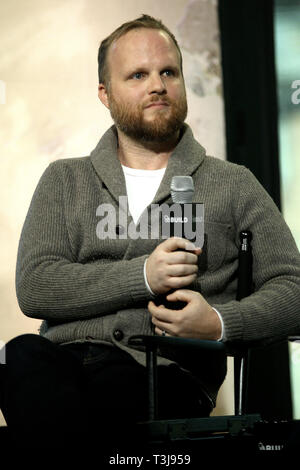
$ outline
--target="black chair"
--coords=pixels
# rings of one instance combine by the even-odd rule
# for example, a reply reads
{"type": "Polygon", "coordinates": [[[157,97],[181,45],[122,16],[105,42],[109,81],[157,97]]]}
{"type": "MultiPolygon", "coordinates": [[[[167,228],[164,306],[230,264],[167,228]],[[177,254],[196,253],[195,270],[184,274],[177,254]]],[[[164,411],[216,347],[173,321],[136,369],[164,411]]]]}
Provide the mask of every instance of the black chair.
{"type": "MultiPolygon", "coordinates": [[[[253,424],[261,420],[260,414],[246,414],[245,402],[247,387],[249,345],[234,343],[225,345],[223,342],[193,339],[185,339],[176,337],[135,335],[129,339],[129,344],[139,347],[144,347],[146,351],[146,361],[148,377],[148,422],[140,423],[151,442],[192,439],[198,439],[202,436],[211,436],[220,433],[229,433],[234,436],[253,428],[253,424]],[[158,420],[157,415],[157,350],[162,347],[168,347],[183,355],[185,363],[188,364],[189,358],[200,358],[204,361],[207,357],[211,362],[214,357],[219,358],[229,356],[234,357],[234,392],[235,414],[231,416],[221,416],[180,420],[158,420]]],[[[250,231],[241,231],[240,236],[241,243],[239,253],[237,300],[241,300],[253,291],[252,266],[252,250],[251,245],[252,235],[250,231]]]]}
{"type": "MultiPolygon", "coordinates": [[[[248,414],[244,413],[244,402],[247,386],[247,375],[246,371],[248,350],[229,349],[221,342],[213,341],[186,339],[171,337],[136,335],[129,340],[131,344],[139,347],[143,345],[146,349],[146,358],[148,377],[148,421],[139,424],[140,431],[151,444],[179,442],[205,439],[223,435],[238,436],[242,434],[251,432],[255,424],[261,421],[260,413],[248,414]],[[157,350],[165,346],[172,348],[178,353],[182,352],[187,362],[189,357],[200,357],[202,361],[210,360],[213,364],[215,359],[228,356],[234,356],[235,364],[239,368],[235,373],[235,414],[228,416],[213,416],[202,418],[174,419],[170,420],[159,419],[157,415],[157,405],[159,398],[157,391],[157,350]]],[[[198,368],[201,370],[201,360],[198,368]]]]}

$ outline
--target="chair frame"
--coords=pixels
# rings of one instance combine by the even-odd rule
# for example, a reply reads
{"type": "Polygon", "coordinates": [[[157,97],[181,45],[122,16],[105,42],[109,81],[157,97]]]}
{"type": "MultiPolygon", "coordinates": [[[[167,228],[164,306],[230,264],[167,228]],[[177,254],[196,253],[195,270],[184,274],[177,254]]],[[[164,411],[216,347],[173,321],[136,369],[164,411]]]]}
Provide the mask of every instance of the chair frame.
{"type": "MultiPolygon", "coordinates": [[[[212,351],[215,349],[222,349],[226,355],[234,357],[234,393],[235,415],[230,417],[235,420],[235,425],[234,429],[241,431],[261,419],[259,414],[246,415],[246,399],[247,387],[249,350],[246,344],[232,343],[225,344],[221,342],[204,340],[157,336],[136,335],[129,338],[129,344],[139,347],[144,346],[146,350],[146,363],[148,378],[148,411],[149,425],[157,423],[157,348],[167,344],[175,348],[193,348],[195,353],[202,353],[207,350],[209,343],[212,351]],[[240,427],[236,425],[238,422],[240,427]]],[[[244,230],[240,232],[240,244],[238,260],[238,278],[236,299],[240,301],[252,293],[254,289],[252,274],[252,263],[253,263],[251,242],[252,240],[252,233],[248,230],[244,230]]],[[[197,419],[197,424],[200,430],[211,429],[214,422],[216,430],[220,431],[220,422],[222,427],[231,428],[231,420],[229,423],[221,417],[217,417],[208,425],[207,418],[201,418],[197,419]]]]}

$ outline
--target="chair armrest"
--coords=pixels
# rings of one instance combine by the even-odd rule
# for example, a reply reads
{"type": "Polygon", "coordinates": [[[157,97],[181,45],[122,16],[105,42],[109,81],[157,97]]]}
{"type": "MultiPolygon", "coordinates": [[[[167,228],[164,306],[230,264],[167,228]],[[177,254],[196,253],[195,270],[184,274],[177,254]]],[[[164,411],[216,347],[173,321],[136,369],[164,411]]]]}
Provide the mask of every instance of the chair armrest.
{"type": "Polygon", "coordinates": [[[150,348],[153,348],[161,346],[169,346],[179,349],[177,350],[191,351],[195,352],[199,351],[208,353],[226,351],[224,343],[216,341],[185,338],[173,337],[167,336],[145,335],[134,335],[129,338],[129,344],[137,346],[143,345],[150,348]]]}
{"type": "Polygon", "coordinates": [[[224,343],[216,341],[166,336],[150,335],[136,335],[129,338],[129,344],[139,347],[144,346],[149,353],[151,351],[156,354],[157,350],[163,356],[178,363],[182,367],[195,372],[201,368],[202,364],[206,364],[207,361],[221,360],[226,357],[226,348],[224,343]]]}

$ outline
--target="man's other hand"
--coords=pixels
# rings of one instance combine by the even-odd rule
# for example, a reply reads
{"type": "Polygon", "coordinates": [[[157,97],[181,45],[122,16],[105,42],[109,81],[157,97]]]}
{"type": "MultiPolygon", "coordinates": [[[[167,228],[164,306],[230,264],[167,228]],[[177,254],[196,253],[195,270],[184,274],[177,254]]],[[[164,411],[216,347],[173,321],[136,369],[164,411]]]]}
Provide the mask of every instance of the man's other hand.
{"type": "Polygon", "coordinates": [[[165,308],[163,305],[157,306],[151,300],[148,305],[148,309],[152,317],[152,322],[155,326],[155,332],[160,335],[164,331],[167,335],[188,338],[194,338],[212,340],[216,340],[220,339],[222,330],[221,322],[216,312],[207,302],[200,293],[186,289],[181,289],[170,294],[165,298],[171,302],[182,301],[188,303],[182,310],[172,310],[165,308]]]}

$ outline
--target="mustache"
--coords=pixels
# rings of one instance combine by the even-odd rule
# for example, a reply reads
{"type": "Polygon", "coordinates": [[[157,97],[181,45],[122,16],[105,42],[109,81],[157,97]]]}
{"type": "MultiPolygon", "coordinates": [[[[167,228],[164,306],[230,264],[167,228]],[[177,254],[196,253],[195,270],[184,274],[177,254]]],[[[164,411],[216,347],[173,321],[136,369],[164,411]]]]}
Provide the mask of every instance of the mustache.
{"type": "Polygon", "coordinates": [[[172,103],[172,99],[171,101],[170,98],[166,96],[153,95],[147,102],[144,106],[145,107],[146,107],[153,103],[158,102],[165,103],[169,105],[172,103]]]}
{"type": "Polygon", "coordinates": [[[153,95],[150,100],[149,103],[157,102],[160,101],[158,102],[163,102],[170,103],[170,101],[169,97],[165,96],[153,95]]]}

